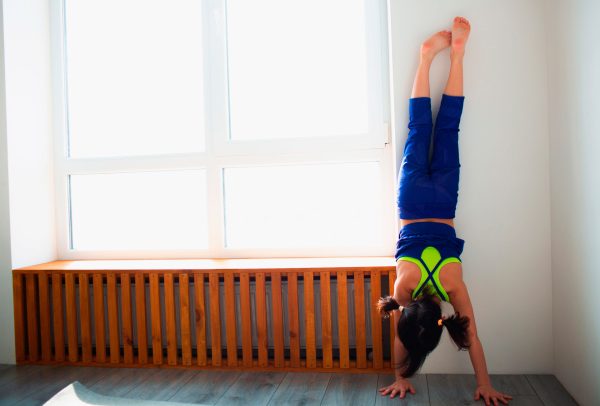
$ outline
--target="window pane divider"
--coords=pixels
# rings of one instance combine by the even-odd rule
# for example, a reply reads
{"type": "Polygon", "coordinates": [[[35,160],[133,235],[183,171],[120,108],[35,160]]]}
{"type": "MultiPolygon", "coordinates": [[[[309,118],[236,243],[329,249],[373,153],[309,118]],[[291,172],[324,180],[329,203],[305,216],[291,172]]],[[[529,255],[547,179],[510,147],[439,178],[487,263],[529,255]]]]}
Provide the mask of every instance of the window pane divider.
{"type": "Polygon", "coordinates": [[[65,29],[65,0],[51,0],[51,27],[54,135],[54,167],[55,175],[57,252],[60,259],[195,258],[300,257],[358,256],[390,255],[397,232],[395,211],[394,146],[389,139],[389,77],[388,55],[384,55],[388,39],[384,34],[387,29],[386,0],[375,0],[376,6],[367,8],[366,23],[368,52],[369,122],[367,134],[279,139],[258,139],[251,141],[230,140],[229,96],[228,81],[226,0],[204,0],[203,16],[204,106],[206,143],[204,152],[190,152],[177,154],[67,158],[68,128],[65,29]],[[382,169],[383,200],[381,206],[382,213],[389,213],[389,225],[385,225],[385,235],[389,235],[390,245],[376,249],[360,247],[333,247],[310,249],[233,249],[225,247],[225,227],[223,171],[227,168],[250,166],[271,166],[319,163],[366,162],[377,161],[382,169]],[[185,170],[188,169],[206,169],[208,236],[208,249],[188,250],[69,250],[69,218],[68,175],[75,174],[185,170]]]}

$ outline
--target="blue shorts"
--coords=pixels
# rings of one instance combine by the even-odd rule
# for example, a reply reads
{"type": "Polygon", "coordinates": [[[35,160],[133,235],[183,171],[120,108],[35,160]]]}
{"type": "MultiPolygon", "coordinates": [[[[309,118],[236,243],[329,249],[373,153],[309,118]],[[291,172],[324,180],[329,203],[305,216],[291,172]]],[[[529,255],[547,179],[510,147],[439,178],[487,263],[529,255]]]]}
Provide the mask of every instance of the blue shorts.
{"type": "Polygon", "coordinates": [[[399,218],[404,219],[437,218],[451,219],[455,217],[458,194],[460,167],[458,141],[459,125],[463,107],[464,96],[451,96],[443,94],[439,110],[434,127],[432,121],[431,98],[427,97],[409,98],[409,131],[404,149],[404,153],[399,176],[397,200],[399,218]],[[434,130],[433,143],[433,154],[430,162],[429,158],[430,142],[432,129],[434,130]]]}
{"type": "Polygon", "coordinates": [[[400,231],[396,249],[395,259],[408,256],[409,257],[419,258],[426,247],[431,246],[435,247],[440,253],[442,259],[450,257],[455,257],[460,259],[463,249],[465,241],[463,239],[457,238],[454,227],[444,223],[434,222],[417,222],[404,225],[400,231]]]}

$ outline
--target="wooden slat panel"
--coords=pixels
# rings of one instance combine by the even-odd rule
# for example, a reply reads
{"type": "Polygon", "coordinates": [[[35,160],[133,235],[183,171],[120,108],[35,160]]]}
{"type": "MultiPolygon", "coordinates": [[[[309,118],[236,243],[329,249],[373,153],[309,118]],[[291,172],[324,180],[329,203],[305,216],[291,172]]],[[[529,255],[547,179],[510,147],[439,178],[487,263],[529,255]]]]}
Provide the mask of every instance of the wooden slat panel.
{"type": "Polygon", "coordinates": [[[133,364],[133,336],[131,292],[131,277],[129,273],[121,273],[121,295],[122,327],[122,335],[124,354],[124,364],[133,364]]]}
{"type": "Polygon", "coordinates": [[[330,272],[325,271],[320,273],[321,308],[321,318],[322,340],[322,348],[323,368],[333,368],[332,349],[332,335],[331,312],[330,287],[330,272]]]}
{"type": "Polygon", "coordinates": [[[249,274],[245,272],[240,274],[240,304],[242,328],[242,347],[243,367],[252,367],[253,360],[252,347],[251,313],[251,300],[250,291],[249,274]]]}
{"type": "Polygon", "coordinates": [[[227,346],[227,365],[231,367],[237,366],[237,339],[236,324],[235,301],[235,292],[234,275],[232,271],[227,271],[224,275],[225,297],[226,336],[227,346]]]}
{"type": "Polygon", "coordinates": [[[199,366],[203,366],[207,365],[206,342],[206,314],[205,310],[204,277],[203,273],[194,273],[194,280],[195,302],[195,326],[196,338],[197,362],[199,366]]]}
{"type": "Polygon", "coordinates": [[[74,274],[70,272],[65,274],[65,284],[66,314],[67,330],[68,352],[68,360],[75,363],[78,359],[78,338],[77,331],[76,304],[74,274]]]}
{"type": "Polygon", "coordinates": [[[88,275],[84,273],[79,273],[79,297],[80,321],[81,333],[82,355],[82,362],[92,362],[92,350],[91,327],[91,320],[89,300],[89,282],[88,275]]]}
{"type": "MultiPolygon", "coordinates": [[[[394,350],[395,332],[395,328],[394,317],[390,317],[389,319],[390,329],[389,327],[390,333],[390,364],[393,369],[394,366],[394,350]]],[[[389,295],[392,296],[394,295],[394,287],[396,276],[395,271],[390,271],[388,275],[389,289],[389,295]]]]}
{"type": "Polygon", "coordinates": [[[221,337],[220,314],[220,305],[219,298],[220,300],[219,285],[219,275],[216,273],[210,273],[209,278],[210,313],[211,335],[212,366],[221,366],[222,357],[221,350],[221,337]]]}
{"type": "Polygon", "coordinates": [[[366,331],[365,314],[364,291],[364,273],[361,271],[354,271],[354,278],[355,307],[356,329],[356,364],[357,368],[367,368],[366,345],[366,331]]]}
{"type": "Polygon", "coordinates": [[[300,367],[300,339],[299,316],[298,297],[297,274],[296,272],[290,272],[287,274],[288,280],[288,312],[289,320],[290,342],[290,365],[293,367],[300,367]]]}
{"type": "Polygon", "coordinates": [[[103,275],[99,273],[94,273],[93,278],[94,308],[95,324],[96,359],[96,362],[102,363],[106,362],[105,313],[104,302],[104,298],[103,275]]]}
{"type": "Polygon", "coordinates": [[[194,309],[194,316],[196,332],[196,349],[199,366],[206,366],[206,310],[204,304],[204,275],[200,273],[194,273],[194,294],[195,298],[194,309]]]}
{"type": "Polygon", "coordinates": [[[48,279],[49,275],[45,272],[39,272],[38,275],[39,303],[40,327],[40,333],[42,357],[42,361],[51,361],[52,357],[52,344],[50,314],[50,301],[48,279]]]}
{"type": "Polygon", "coordinates": [[[164,278],[165,313],[166,323],[167,351],[167,361],[169,365],[177,365],[177,337],[174,293],[173,274],[171,273],[165,273],[164,278]]]}
{"type": "Polygon", "coordinates": [[[189,279],[188,274],[182,272],[179,276],[179,286],[180,308],[181,337],[182,351],[182,364],[189,367],[192,363],[191,339],[190,320],[189,293],[189,279]]]}
{"type": "Polygon", "coordinates": [[[14,314],[15,341],[16,359],[17,363],[25,360],[25,333],[26,335],[25,326],[26,325],[25,318],[25,308],[23,288],[23,276],[17,273],[13,273],[13,292],[14,314]]]}
{"type": "Polygon", "coordinates": [[[255,293],[256,299],[256,317],[258,353],[258,367],[264,367],[268,366],[268,335],[267,318],[266,297],[265,276],[265,272],[256,272],[256,289],[255,293]]]}
{"type": "Polygon", "coordinates": [[[107,298],[108,310],[109,332],[110,360],[111,363],[119,363],[120,359],[120,351],[119,334],[120,336],[118,321],[118,307],[117,298],[116,275],[113,271],[107,274],[107,298]]]}
{"type": "Polygon", "coordinates": [[[383,353],[382,330],[382,320],[376,308],[376,304],[381,295],[381,273],[378,271],[371,271],[371,293],[370,298],[371,320],[372,329],[373,363],[373,368],[379,369],[383,368],[383,353]]]}
{"type": "Polygon", "coordinates": [[[276,273],[271,275],[272,316],[273,320],[274,360],[274,367],[284,367],[284,347],[283,308],[281,286],[281,274],[276,273]]]}
{"type": "Polygon", "coordinates": [[[337,302],[338,306],[337,319],[338,317],[339,352],[340,368],[350,368],[349,355],[348,305],[347,302],[347,275],[345,271],[337,272],[337,302]]]}
{"type": "Polygon", "coordinates": [[[36,287],[36,274],[26,274],[26,284],[27,324],[28,346],[28,359],[31,361],[37,361],[39,357],[39,340],[38,333],[39,335],[38,322],[38,305],[36,287]]]}
{"type": "Polygon", "coordinates": [[[62,288],[62,275],[59,273],[52,273],[52,289],[53,311],[54,337],[54,361],[64,361],[64,352],[65,348],[64,333],[64,318],[63,311],[62,288]]]}
{"type": "Polygon", "coordinates": [[[158,273],[149,273],[150,281],[150,296],[151,318],[152,347],[153,361],[154,365],[159,365],[163,362],[162,339],[162,332],[160,308],[160,298],[159,275],[158,273]]]}
{"type": "Polygon", "coordinates": [[[314,301],[314,294],[313,271],[304,271],[304,294],[305,316],[306,338],[306,367],[311,368],[316,368],[316,349],[315,326],[314,301]]]}
{"type": "Polygon", "coordinates": [[[142,272],[141,272],[135,274],[136,318],[137,337],[138,357],[138,363],[145,364],[148,362],[148,352],[147,331],[146,308],[145,276],[142,272]]]}

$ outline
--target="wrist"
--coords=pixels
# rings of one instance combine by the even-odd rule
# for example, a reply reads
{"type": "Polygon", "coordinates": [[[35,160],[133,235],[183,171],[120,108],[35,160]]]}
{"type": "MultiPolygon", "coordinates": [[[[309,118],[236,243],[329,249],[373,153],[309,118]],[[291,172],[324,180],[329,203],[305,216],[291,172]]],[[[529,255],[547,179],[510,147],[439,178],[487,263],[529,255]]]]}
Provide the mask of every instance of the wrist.
{"type": "Polygon", "coordinates": [[[396,373],[395,375],[395,379],[398,381],[405,381],[408,379],[404,377],[399,373],[396,373]]]}

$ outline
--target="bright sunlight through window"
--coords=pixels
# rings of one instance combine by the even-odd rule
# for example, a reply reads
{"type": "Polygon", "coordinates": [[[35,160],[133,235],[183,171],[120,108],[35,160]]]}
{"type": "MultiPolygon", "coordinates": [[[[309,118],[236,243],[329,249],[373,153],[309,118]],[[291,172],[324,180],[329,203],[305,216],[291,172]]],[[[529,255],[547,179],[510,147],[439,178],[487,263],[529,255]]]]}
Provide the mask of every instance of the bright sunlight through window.
{"type": "Polygon", "coordinates": [[[359,134],[368,133],[367,67],[363,0],[312,0],[292,1],[270,0],[228,0],[227,6],[231,133],[232,139],[283,138],[359,134]]]}
{"type": "Polygon", "coordinates": [[[56,157],[59,253],[64,259],[99,258],[222,258],[392,255],[396,236],[395,177],[388,134],[387,21],[385,0],[60,0],[52,3],[53,13],[53,57],[56,61],[57,139],[56,157]]]}

